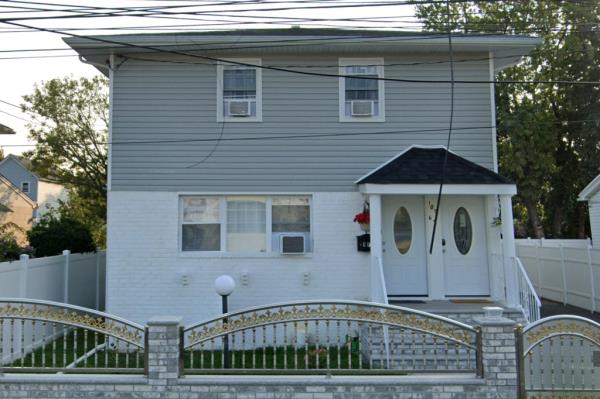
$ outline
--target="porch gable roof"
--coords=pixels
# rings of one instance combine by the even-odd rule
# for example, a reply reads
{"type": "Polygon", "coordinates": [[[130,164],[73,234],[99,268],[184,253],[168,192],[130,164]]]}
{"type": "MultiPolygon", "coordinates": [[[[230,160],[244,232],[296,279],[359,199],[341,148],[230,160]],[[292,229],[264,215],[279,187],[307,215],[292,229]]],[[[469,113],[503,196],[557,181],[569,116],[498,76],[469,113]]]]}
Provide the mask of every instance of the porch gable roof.
{"type": "Polygon", "coordinates": [[[405,185],[432,184],[440,184],[445,153],[448,155],[445,173],[444,184],[457,185],[515,185],[512,181],[488,169],[457,155],[451,151],[447,151],[444,147],[430,148],[413,146],[358,180],[355,184],[401,184],[405,185]]]}

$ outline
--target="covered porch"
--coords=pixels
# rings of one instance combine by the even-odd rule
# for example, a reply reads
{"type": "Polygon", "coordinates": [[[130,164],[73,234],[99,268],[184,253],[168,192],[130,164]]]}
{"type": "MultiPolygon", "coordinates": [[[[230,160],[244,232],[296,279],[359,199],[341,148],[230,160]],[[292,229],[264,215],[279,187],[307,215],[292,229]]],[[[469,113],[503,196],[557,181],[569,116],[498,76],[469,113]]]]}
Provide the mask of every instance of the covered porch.
{"type": "MultiPolygon", "coordinates": [[[[519,307],[519,284],[515,261],[515,244],[512,224],[501,221],[512,221],[512,195],[516,194],[516,186],[507,179],[490,170],[478,165],[440,147],[412,147],[355,182],[370,205],[371,282],[372,300],[406,303],[439,303],[444,300],[450,306],[472,302],[478,309],[495,304],[509,309],[519,307]],[[436,212],[443,166],[447,156],[443,188],[436,221],[436,212]]],[[[422,310],[435,311],[430,305],[422,310]]]]}

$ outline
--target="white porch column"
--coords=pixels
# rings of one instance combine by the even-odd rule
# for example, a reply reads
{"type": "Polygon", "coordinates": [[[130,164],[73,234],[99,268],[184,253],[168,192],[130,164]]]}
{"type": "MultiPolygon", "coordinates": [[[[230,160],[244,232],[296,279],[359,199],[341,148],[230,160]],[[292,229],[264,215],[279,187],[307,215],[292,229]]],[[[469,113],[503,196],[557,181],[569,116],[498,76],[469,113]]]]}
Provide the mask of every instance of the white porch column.
{"type": "Polygon", "coordinates": [[[370,225],[370,234],[371,256],[373,261],[375,257],[381,259],[382,255],[382,215],[381,194],[370,194],[369,197],[370,225]]]}
{"type": "Polygon", "coordinates": [[[506,301],[508,306],[513,307],[517,307],[519,303],[518,282],[518,277],[514,260],[516,256],[516,252],[514,236],[513,216],[511,195],[500,195],[500,202],[502,218],[502,247],[504,259],[504,269],[506,293],[506,301]]]}

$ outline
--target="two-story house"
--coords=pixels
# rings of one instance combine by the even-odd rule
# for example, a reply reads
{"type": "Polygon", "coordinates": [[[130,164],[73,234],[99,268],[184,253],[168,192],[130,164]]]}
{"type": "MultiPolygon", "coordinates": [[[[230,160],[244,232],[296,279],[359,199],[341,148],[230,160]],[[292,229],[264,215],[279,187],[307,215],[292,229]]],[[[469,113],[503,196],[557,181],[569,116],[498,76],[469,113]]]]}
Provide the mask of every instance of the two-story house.
{"type": "Polygon", "coordinates": [[[233,308],[300,299],[386,300],[381,295],[397,300],[429,301],[468,298],[488,299],[512,307],[520,305],[512,222],[511,196],[516,193],[515,184],[497,174],[494,86],[495,74],[524,56],[540,42],[524,36],[457,35],[454,39],[454,74],[453,129],[448,153],[446,147],[451,109],[449,40],[446,35],[291,28],[270,30],[106,36],[65,39],[69,45],[110,79],[110,129],[108,207],[107,310],[140,322],[160,312],[184,315],[189,322],[220,313],[220,299],[214,290],[215,277],[229,273],[237,282],[230,300],[233,308]],[[368,206],[370,217],[370,252],[358,251],[357,240],[365,247],[363,232],[353,217],[368,206]],[[431,244],[437,201],[445,158],[446,167],[436,234],[431,244]]]}

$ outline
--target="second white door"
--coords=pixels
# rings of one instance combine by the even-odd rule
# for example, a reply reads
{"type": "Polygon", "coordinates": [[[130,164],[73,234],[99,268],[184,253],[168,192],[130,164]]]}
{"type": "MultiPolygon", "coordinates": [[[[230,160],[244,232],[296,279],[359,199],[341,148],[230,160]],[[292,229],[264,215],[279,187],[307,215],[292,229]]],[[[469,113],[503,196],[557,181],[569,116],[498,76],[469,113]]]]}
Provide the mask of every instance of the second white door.
{"type": "Polygon", "coordinates": [[[483,198],[474,196],[446,196],[442,202],[442,247],[444,262],[445,290],[446,296],[489,296],[489,275],[488,268],[486,230],[483,198]]]}

